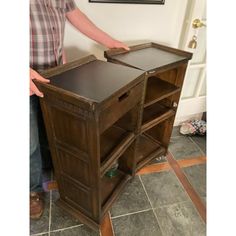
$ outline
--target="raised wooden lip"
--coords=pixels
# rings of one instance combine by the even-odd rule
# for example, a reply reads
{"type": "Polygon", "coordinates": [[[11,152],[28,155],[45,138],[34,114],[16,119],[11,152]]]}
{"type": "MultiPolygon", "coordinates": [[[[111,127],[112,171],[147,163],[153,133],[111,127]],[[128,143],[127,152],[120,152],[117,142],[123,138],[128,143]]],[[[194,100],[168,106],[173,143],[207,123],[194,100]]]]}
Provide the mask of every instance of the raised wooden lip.
{"type": "MultiPolygon", "coordinates": [[[[93,55],[89,55],[89,56],[73,61],[68,63],[51,68],[41,72],[39,73],[45,78],[49,78],[56,75],[60,74],[64,72],[75,68],[79,66],[84,65],[93,61],[97,60],[97,58],[93,55]]],[[[71,92],[61,88],[55,86],[49,83],[43,83],[35,79],[33,80],[36,85],[36,86],[43,87],[52,91],[58,91],[62,94],[82,101],[86,103],[90,106],[94,106],[92,105],[97,101],[90,99],[90,101],[86,98],[77,94],[71,92]]]]}
{"type": "MultiPolygon", "coordinates": [[[[36,85],[36,86],[43,87],[50,90],[55,92],[59,92],[64,95],[77,99],[86,103],[93,108],[94,111],[95,107],[95,103],[98,108],[103,107],[110,98],[114,96],[118,96],[123,92],[124,88],[128,90],[139,84],[144,80],[145,74],[144,72],[135,79],[106,98],[104,100],[99,102],[90,98],[88,98],[64,89],[53,85],[49,83],[43,83],[37,80],[33,80],[36,85]]],[[[95,61],[102,61],[98,59],[93,55],[88,56],[80,59],[52,68],[39,73],[45,78],[49,78],[48,79],[53,76],[58,75],[64,72],[75,68],[89,63],[95,61]]]]}
{"type": "Polygon", "coordinates": [[[130,46],[130,51],[120,48],[118,49],[111,49],[104,52],[104,56],[105,58],[115,60],[115,59],[111,57],[114,56],[139,50],[146,48],[153,47],[155,47],[164,51],[170,52],[178,55],[186,57],[182,60],[189,60],[191,59],[193,54],[189,52],[175,48],[159,44],[160,43],[148,42],[150,43],[146,43],[130,46]]]}
{"type": "Polygon", "coordinates": [[[47,78],[49,78],[53,76],[57,75],[69,70],[73,69],[77,67],[88,63],[93,61],[98,60],[94,55],[91,55],[84,57],[58,66],[45,70],[39,73],[44,77],[47,78]]]}

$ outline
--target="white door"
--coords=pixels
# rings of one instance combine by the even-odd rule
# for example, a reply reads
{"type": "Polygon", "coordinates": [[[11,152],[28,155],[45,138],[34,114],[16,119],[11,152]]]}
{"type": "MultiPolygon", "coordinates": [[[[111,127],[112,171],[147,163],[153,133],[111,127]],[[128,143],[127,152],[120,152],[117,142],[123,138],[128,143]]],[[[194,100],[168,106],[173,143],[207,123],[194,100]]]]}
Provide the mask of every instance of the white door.
{"type": "Polygon", "coordinates": [[[193,57],[189,64],[186,74],[180,101],[175,121],[175,125],[179,125],[182,122],[189,119],[196,118],[201,119],[202,113],[206,111],[206,0],[188,0],[187,5],[186,12],[183,25],[182,32],[179,43],[179,48],[193,53],[193,57]],[[194,49],[189,48],[189,42],[195,37],[197,44],[196,48],[194,49]],[[198,20],[198,24],[193,25],[194,19],[196,23],[198,20]]]}

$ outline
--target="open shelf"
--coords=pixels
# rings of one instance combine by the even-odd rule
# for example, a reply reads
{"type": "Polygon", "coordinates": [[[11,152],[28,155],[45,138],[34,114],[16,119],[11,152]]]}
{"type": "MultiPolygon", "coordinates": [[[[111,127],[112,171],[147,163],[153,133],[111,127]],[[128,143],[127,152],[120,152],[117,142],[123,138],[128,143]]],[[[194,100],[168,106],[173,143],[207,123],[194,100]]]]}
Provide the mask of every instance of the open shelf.
{"type": "Polygon", "coordinates": [[[159,123],[175,114],[175,111],[166,106],[157,102],[145,108],[144,107],[143,115],[142,126],[141,131],[143,132],[159,123]]]}
{"type": "Polygon", "coordinates": [[[131,178],[131,176],[126,174],[120,170],[118,169],[117,171],[117,175],[113,177],[109,177],[105,176],[101,179],[101,190],[102,188],[101,195],[101,199],[103,211],[111,204],[111,199],[114,200],[124,186],[127,181],[131,178]]]}
{"type": "Polygon", "coordinates": [[[100,145],[101,163],[101,175],[103,176],[104,174],[109,168],[115,160],[121,156],[131,143],[134,139],[135,137],[134,133],[125,130],[121,128],[116,126],[113,126],[108,129],[101,135],[100,141],[101,147],[100,145]]]}
{"type": "Polygon", "coordinates": [[[181,89],[172,84],[160,79],[156,77],[149,77],[147,83],[147,88],[144,106],[145,107],[152,105],[154,103],[167,97],[174,94],[175,93],[180,91],[181,89]]]}
{"type": "Polygon", "coordinates": [[[138,148],[137,157],[136,162],[137,160],[137,165],[136,169],[140,169],[142,167],[154,158],[164,154],[166,149],[157,141],[156,141],[147,135],[144,134],[140,136],[138,148]]]}

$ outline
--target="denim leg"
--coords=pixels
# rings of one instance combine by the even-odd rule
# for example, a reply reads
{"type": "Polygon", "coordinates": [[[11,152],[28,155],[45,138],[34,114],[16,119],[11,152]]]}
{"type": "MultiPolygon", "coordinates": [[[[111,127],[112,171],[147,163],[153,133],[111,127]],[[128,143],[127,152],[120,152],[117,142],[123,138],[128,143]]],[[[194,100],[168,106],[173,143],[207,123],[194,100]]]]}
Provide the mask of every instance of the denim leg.
{"type": "Polygon", "coordinates": [[[42,159],[42,169],[52,169],[53,167],[50,150],[49,147],[47,136],[42,113],[40,106],[39,105],[37,120],[38,118],[38,133],[40,146],[40,150],[42,159]]]}
{"type": "Polygon", "coordinates": [[[42,184],[42,163],[40,149],[38,131],[38,120],[37,120],[39,105],[39,101],[37,95],[32,95],[34,96],[30,96],[30,191],[33,192],[41,192],[43,191],[42,184]]]}

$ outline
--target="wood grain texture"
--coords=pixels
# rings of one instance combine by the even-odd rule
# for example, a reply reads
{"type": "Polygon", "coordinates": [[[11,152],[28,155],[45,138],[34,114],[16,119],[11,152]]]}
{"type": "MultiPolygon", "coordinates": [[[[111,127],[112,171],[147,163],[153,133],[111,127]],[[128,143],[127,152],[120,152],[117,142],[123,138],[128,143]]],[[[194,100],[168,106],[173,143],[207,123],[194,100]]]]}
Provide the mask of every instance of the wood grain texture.
{"type": "Polygon", "coordinates": [[[157,163],[159,164],[154,164],[146,166],[139,170],[136,174],[139,175],[148,174],[157,172],[168,171],[171,169],[170,165],[167,163],[157,163]]]}
{"type": "Polygon", "coordinates": [[[109,212],[105,215],[105,216],[102,222],[100,227],[101,235],[102,236],[113,236],[115,235],[113,231],[112,224],[109,212]]]}
{"type": "Polygon", "coordinates": [[[206,156],[199,156],[201,157],[196,157],[189,159],[187,159],[189,157],[184,157],[185,159],[183,160],[179,160],[177,161],[180,167],[182,168],[191,166],[201,164],[207,163],[205,162],[207,161],[206,156]]]}

